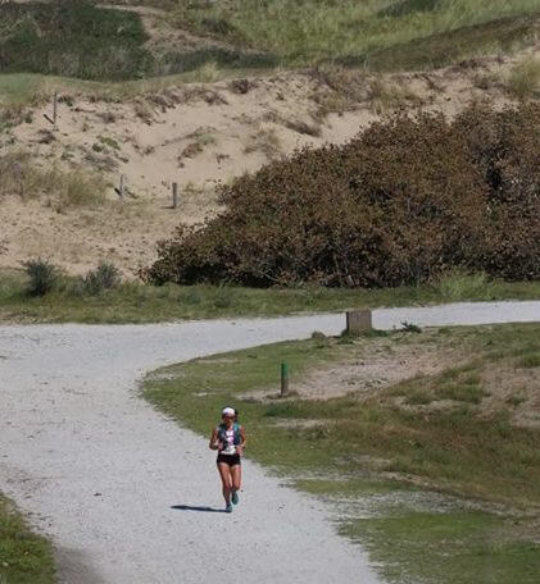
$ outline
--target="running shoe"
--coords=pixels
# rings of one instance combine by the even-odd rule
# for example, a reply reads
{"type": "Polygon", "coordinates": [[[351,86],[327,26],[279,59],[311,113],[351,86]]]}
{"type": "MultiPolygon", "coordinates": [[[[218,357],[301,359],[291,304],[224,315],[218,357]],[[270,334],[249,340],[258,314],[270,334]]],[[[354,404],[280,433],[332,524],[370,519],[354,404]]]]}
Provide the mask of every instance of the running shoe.
{"type": "Polygon", "coordinates": [[[228,513],[232,513],[233,509],[232,503],[231,505],[230,503],[226,505],[225,512],[228,513]]]}
{"type": "Polygon", "coordinates": [[[233,491],[232,494],[231,500],[233,505],[238,505],[239,503],[239,497],[237,491],[233,491]]]}

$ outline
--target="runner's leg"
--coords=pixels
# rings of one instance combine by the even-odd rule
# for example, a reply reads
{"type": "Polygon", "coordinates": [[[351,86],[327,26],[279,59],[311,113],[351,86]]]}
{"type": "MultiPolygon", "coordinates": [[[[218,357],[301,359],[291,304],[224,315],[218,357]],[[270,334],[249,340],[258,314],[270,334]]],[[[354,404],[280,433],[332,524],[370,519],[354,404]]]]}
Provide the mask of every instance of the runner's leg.
{"type": "Polygon", "coordinates": [[[233,503],[238,504],[238,497],[237,492],[240,490],[241,486],[242,469],[240,464],[236,464],[230,468],[231,479],[232,495],[232,499],[233,503]]]}
{"type": "Polygon", "coordinates": [[[232,484],[231,467],[226,463],[218,463],[218,469],[222,483],[222,490],[223,496],[225,500],[226,505],[229,505],[231,501],[231,488],[232,484]]]}

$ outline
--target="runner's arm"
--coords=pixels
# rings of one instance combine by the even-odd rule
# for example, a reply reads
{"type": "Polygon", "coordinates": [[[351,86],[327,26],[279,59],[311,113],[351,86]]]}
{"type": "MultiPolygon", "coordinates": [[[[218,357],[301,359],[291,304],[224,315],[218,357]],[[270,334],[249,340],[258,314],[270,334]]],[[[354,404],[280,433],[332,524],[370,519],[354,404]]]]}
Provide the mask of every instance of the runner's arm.
{"type": "Polygon", "coordinates": [[[220,443],[218,437],[217,429],[215,427],[214,429],[211,436],[209,444],[209,448],[213,450],[218,450],[220,445],[220,443]]]}
{"type": "Polygon", "coordinates": [[[239,431],[241,439],[241,444],[237,445],[237,449],[239,449],[239,454],[242,454],[247,442],[246,439],[245,430],[243,426],[240,426],[239,431]]]}

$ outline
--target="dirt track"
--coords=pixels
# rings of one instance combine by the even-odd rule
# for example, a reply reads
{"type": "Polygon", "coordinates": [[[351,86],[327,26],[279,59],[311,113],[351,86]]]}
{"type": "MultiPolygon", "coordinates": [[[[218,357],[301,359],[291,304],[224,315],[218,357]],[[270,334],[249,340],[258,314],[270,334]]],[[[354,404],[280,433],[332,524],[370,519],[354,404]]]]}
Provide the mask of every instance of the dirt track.
{"type": "MultiPolygon", "coordinates": [[[[60,581],[68,584],[198,583],[222,579],[225,566],[232,566],[245,584],[283,583],[378,582],[362,550],[336,535],[324,506],[287,488],[254,464],[247,462],[245,488],[240,506],[231,517],[222,513],[172,509],[176,505],[222,507],[213,458],[204,439],[177,427],[136,397],[136,381],[146,371],[165,364],[198,356],[286,339],[307,337],[315,330],[335,334],[344,328],[343,314],[268,320],[195,322],[181,324],[136,326],[22,326],[0,327],[0,444],[0,490],[14,499],[22,509],[31,513],[32,523],[54,539],[60,568],[60,581]]],[[[540,302],[465,304],[437,308],[383,310],[374,312],[375,327],[391,328],[406,320],[418,324],[477,324],[481,322],[540,321],[540,302]]]]}

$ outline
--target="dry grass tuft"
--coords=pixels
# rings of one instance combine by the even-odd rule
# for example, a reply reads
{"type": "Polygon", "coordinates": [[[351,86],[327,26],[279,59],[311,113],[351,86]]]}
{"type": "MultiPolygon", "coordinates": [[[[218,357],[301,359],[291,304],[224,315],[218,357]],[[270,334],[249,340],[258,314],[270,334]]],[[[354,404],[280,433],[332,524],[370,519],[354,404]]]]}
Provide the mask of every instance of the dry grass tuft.
{"type": "Polygon", "coordinates": [[[270,128],[268,129],[262,129],[251,135],[249,143],[244,149],[244,153],[248,154],[256,152],[261,152],[270,160],[279,157],[282,153],[282,148],[281,141],[274,128],[270,128]]]}
{"type": "Polygon", "coordinates": [[[507,83],[508,91],[513,95],[522,100],[538,95],[540,91],[540,59],[529,58],[516,65],[510,72],[507,83]]]}
{"type": "Polygon", "coordinates": [[[0,157],[0,196],[19,196],[24,200],[45,197],[49,205],[54,207],[57,212],[62,212],[71,207],[91,207],[101,205],[105,200],[105,182],[101,177],[88,174],[78,170],[74,171],[64,171],[57,168],[43,169],[32,164],[30,154],[25,152],[16,152],[0,157]]]}
{"type": "Polygon", "coordinates": [[[370,84],[369,96],[371,108],[376,114],[380,115],[406,107],[419,106],[422,102],[418,95],[399,83],[389,83],[380,78],[375,78],[370,84]]]}

